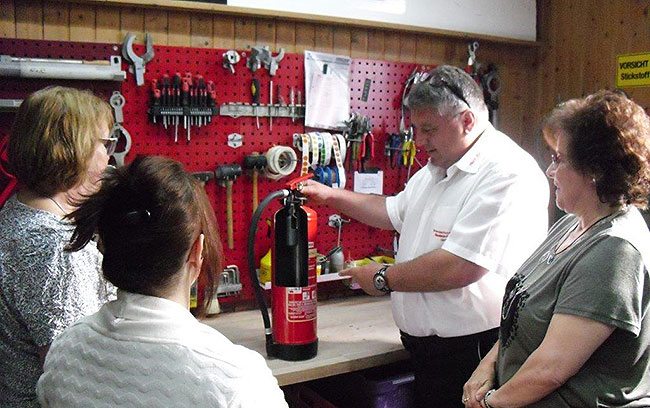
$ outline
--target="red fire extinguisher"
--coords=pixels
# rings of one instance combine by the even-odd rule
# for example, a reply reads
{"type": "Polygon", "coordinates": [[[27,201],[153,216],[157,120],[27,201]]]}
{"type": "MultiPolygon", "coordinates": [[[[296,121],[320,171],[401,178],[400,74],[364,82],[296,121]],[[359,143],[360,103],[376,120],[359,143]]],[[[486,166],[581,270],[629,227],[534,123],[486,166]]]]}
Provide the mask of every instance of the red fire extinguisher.
{"type": "Polygon", "coordinates": [[[314,242],[316,213],[303,205],[306,199],[297,189],[300,184],[312,176],[307,175],[288,182],[288,188],[270,193],[260,204],[253,215],[248,240],[248,255],[249,271],[255,294],[264,321],[266,340],[266,348],[268,356],[291,361],[305,360],[313,357],[317,354],[318,340],[316,332],[317,324],[317,287],[315,261],[312,266],[309,260],[310,242],[314,242]],[[272,315],[273,325],[271,326],[265,299],[255,270],[254,257],[254,243],[258,225],[262,212],[270,202],[277,198],[281,199],[282,207],[274,214],[271,278],[272,315]]]}

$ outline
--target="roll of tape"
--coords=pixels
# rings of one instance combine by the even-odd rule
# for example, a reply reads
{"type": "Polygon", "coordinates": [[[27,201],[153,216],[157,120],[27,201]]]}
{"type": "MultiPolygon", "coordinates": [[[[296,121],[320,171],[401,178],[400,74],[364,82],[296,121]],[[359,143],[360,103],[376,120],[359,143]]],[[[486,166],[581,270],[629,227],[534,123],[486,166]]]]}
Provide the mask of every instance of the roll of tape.
{"type": "Polygon", "coordinates": [[[264,173],[266,177],[276,180],[289,175],[294,171],[297,165],[297,156],[295,152],[291,147],[285,146],[272,146],[265,154],[267,161],[267,166],[264,173]]]}

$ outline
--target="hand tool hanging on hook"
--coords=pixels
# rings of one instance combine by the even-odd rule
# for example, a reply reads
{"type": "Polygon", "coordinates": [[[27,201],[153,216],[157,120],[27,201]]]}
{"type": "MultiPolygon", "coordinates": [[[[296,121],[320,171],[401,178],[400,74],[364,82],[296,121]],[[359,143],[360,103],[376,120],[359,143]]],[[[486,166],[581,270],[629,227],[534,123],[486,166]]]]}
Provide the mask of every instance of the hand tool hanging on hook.
{"type": "Polygon", "coordinates": [[[499,78],[497,66],[494,64],[489,64],[486,72],[481,77],[481,83],[484,93],[484,98],[489,110],[489,117],[490,121],[495,128],[498,128],[499,94],[501,90],[501,83],[499,78]]]}
{"type": "Polygon", "coordinates": [[[234,249],[233,213],[232,204],[232,185],[235,179],[241,174],[242,170],[241,166],[238,164],[229,164],[227,165],[222,165],[217,167],[215,171],[215,177],[219,184],[226,187],[227,211],[227,229],[228,249],[234,249]]]}
{"type": "Polygon", "coordinates": [[[477,62],[476,53],[478,49],[479,45],[478,41],[473,41],[468,44],[468,59],[465,71],[470,75],[479,83],[479,79],[481,64],[477,62]]]}
{"type": "Polygon", "coordinates": [[[153,41],[150,34],[146,32],[145,39],[146,52],[142,56],[138,56],[133,49],[133,43],[136,37],[135,34],[128,32],[123,42],[122,51],[123,57],[132,64],[136,79],[136,84],[141,87],[144,83],[145,64],[152,60],[154,56],[153,41]]]}
{"type": "Polygon", "coordinates": [[[115,121],[110,133],[110,137],[118,148],[112,153],[112,156],[115,160],[116,167],[124,166],[124,159],[130,150],[132,142],[129,132],[123,127],[123,113],[122,108],[125,103],[125,99],[119,91],[114,91],[109,101],[110,104],[114,111],[115,121]],[[124,140],[123,148],[117,151],[122,145],[121,140],[124,140]]]}
{"type": "Polygon", "coordinates": [[[267,165],[267,161],[266,156],[260,154],[254,151],[251,155],[245,156],[243,164],[243,168],[251,171],[253,195],[253,212],[257,209],[258,203],[258,176],[259,172],[263,170],[267,165]]]}
{"type": "Polygon", "coordinates": [[[258,110],[260,105],[260,83],[257,78],[253,78],[251,84],[251,88],[252,102],[254,107],[256,122],[256,128],[260,129],[259,114],[258,110]]]}

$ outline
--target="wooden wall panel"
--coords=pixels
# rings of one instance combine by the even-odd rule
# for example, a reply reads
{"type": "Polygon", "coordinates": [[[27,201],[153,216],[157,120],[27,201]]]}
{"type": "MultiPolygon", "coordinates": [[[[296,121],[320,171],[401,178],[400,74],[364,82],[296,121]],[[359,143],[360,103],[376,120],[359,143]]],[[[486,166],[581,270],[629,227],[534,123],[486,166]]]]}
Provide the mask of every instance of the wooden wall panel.
{"type": "Polygon", "coordinates": [[[384,55],[386,60],[393,61],[400,61],[400,39],[401,33],[393,31],[388,31],[390,32],[386,32],[384,39],[384,55]]]}
{"type": "Polygon", "coordinates": [[[168,14],[165,10],[150,9],[146,9],[144,15],[144,26],[145,32],[151,34],[154,44],[168,45],[169,24],[168,19],[168,14]]]}
{"type": "Polygon", "coordinates": [[[400,35],[400,44],[399,61],[411,61],[418,62],[416,55],[416,49],[417,35],[413,34],[406,33],[400,35]]]}
{"type": "Polygon", "coordinates": [[[385,44],[385,35],[383,31],[379,30],[369,30],[368,35],[368,59],[382,60],[386,59],[384,50],[385,44]]]}
{"type": "MultiPolygon", "coordinates": [[[[604,88],[615,89],[616,55],[650,51],[650,19],[649,14],[650,0],[580,0],[571,2],[558,0],[539,0],[538,5],[541,39],[543,44],[539,54],[538,75],[538,113],[533,120],[539,120],[558,102],[571,98],[583,96],[604,88]]],[[[650,105],[650,87],[627,88],[624,90],[647,110],[650,105]]]]}
{"type": "Polygon", "coordinates": [[[327,25],[319,24],[315,26],[315,42],[313,50],[315,51],[327,53],[333,53],[334,37],[334,31],[333,27],[327,25]]]}
{"type": "Polygon", "coordinates": [[[191,14],[186,12],[179,12],[176,11],[168,13],[168,45],[173,46],[190,46],[191,26],[191,14]]]}
{"type": "MultiPolygon", "coordinates": [[[[270,45],[275,53],[281,46],[288,52],[302,52],[307,49],[365,58],[426,64],[450,64],[465,66],[467,59],[467,43],[465,39],[387,29],[363,28],[319,22],[297,22],[266,17],[234,16],[196,11],[168,10],[145,7],[76,4],[60,2],[56,8],[41,0],[26,2],[3,0],[0,9],[0,36],[7,38],[70,40],[120,43],[127,31],[135,32],[141,44],[145,32],[151,32],[155,43],[163,45],[245,49],[255,45],[270,45]]],[[[481,63],[495,62],[499,67],[502,84],[500,99],[500,120],[503,129],[530,151],[539,145],[536,131],[539,121],[558,101],[587,94],[604,87],[614,88],[615,82],[615,55],[650,50],[649,0],[538,0],[538,18],[539,46],[516,45],[482,41],[477,56],[481,63]]],[[[650,87],[625,89],[629,94],[644,106],[650,105],[650,87]]]]}
{"type": "Polygon", "coordinates": [[[213,48],[213,20],[211,15],[195,13],[190,17],[190,46],[197,48],[213,48]]]}
{"type": "Polygon", "coordinates": [[[14,3],[13,0],[3,0],[2,7],[0,7],[0,36],[7,38],[13,38],[17,37],[16,32],[16,23],[14,3]]]}
{"type": "Polygon", "coordinates": [[[233,17],[225,16],[214,16],[213,25],[213,31],[214,39],[213,41],[215,48],[232,49],[235,47],[235,20],[233,17]]]}
{"type": "Polygon", "coordinates": [[[15,4],[16,37],[24,39],[43,39],[43,10],[41,2],[31,2],[27,3],[17,2],[15,4]]]}
{"type": "Polygon", "coordinates": [[[279,50],[280,48],[284,48],[286,52],[292,53],[296,52],[296,24],[293,22],[288,22],[278,21],[276,24],[276,50],[279,50]]]}
{"type": "Polygon", "coordinates": [[[234,40],[236,49],[245,49],[250,48],[255,45],[255,37],[256,27],[255,20],[251,18],[242,18],[240,17],[235,20],[235,36],[234,40]]]}
{"type": "MultiPolygon", "coordinates": [[[[257,20],[256,25],[256,36],[255,41],[257,42],[253,45],[260,46],[266,45],[271,47],[275,44],[276,40],[276,30],[275,21],[270,19],[266,19],[262,20],[257,20]]],[[[275,50],[270,49],[274,54],[275,50]]]]}
{"type": "Polygon", "coordinates": [[[136,35],[135,43],[144,43],[144,11],[142,8],[132,7],[126,7],[121,9],[120,18],[120,34],[122,39],[129,32],[136,35]]]}
{"type": "Polygon", "coordinates": [[[351,30],[347,27],[339,26],[334,27],[333,42],[333,53],[336,54],[345,55],[349,56],[351,53],[351,30]]]}
{"type": "Polygon", "coordinates": [[[295,37],[295,52],[300,53],[304,52],[306,50],[313,50],[315,47],[315,25],[308,23],[296,23],[295,26],[296,30],[295,37]]]}
{"type": "Polygon", "coordinates": [[[354,58],[359,58],[364,59],[368,58],[368,30],[365,28],[354,28],[350,30],[350,50],[349,55],[354,58]]]}
{"type": "Polygon", "coordinates": [[[120,11],[118,8],[97,6],[96,9],[96,36],[95,34],[96,41],[106,43],[121,43],[123,39],[120,32],[120,11]]]}
{"type": "MultiPolygon", "coordinates": [[[[84,42],[91,40],[95,41],[96,35],[96,14],[94,6],[84,5],[75,5],[75,7],[71,7],[69,14],[69,22],[70,26],[69,31],[69,38],[71,41],[84,42]]],[[[44,10],[48,10],[47,6],[44,10]]],[[[61,19],[64,20],[65,16],[61,19]]]]}
{"type": "MultiPolygon", "coordinates": [[[[78,27],[78,26],[70,20],[69,4],[63,4],[62,7],[55,8],[51,7],[45,7],[43,13],[43,18],[44,22],[43,27],[43,32],[44,38],[55,40],[66,41],[70,40],[70,32],[73,26],[78,27]]],[[[94,40],[94,23],[92,26],[93,36],[94,40]]],[[[84,27],[88,28],[90,27],[87,23],[84,27]]],[[[92,16],[94,20],[94,10],[92,16]]]]}

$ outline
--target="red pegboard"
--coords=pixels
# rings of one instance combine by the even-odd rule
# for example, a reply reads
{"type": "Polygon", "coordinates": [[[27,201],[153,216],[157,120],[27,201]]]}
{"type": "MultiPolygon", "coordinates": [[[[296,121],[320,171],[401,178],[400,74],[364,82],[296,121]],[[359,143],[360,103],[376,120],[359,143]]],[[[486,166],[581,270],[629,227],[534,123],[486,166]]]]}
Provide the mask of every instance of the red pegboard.
{"type": "MultiPolygon", "coordinates": [[[[274,98],[277,102],[278,84],[284,101],[289,101],[289,90],[292,86],[304,94],[304,60],[301,54],[285,54],[276,75],[271,77],[265,68],[253,73],[245,67],[245,55],[233,74],[221,67],[222,55],[226,50],[155,46],[155,58],[146,65],[145,86],[137,87],[133,75],[129,73],[125,82],[97,82],[34,80],[0,78],[0,98],[22,99],[30,92],[54,83],[90,89],[107,98],[116,89],[120,89],[126,100],[124,108],[124,126],[131,133],[133,144],[125,161],[129,162],[138,154],[164,155],[182,162],[188,171],[214,171],[218,165],[243,162],[245,156],[253,152],[263,153],[275,144],[292,145],[292,134],[307,132],[301,120],[292,123],[290,118],[273,118],[273,131],[269,130],[268,118],[260,118],[261,129],[256,128],[254,117],[233,118],[215,115],[211,123],[200,128],[192,126],[190,143],[185,142],[185,130],[179,127],[179,144],[174,143],[173,126],[165,130],[162,125],[150,123],[147,114],[151,80],[160,78],[165,74],[173,76],[176,72],[198,74],[216,83],[218,104],[230,102],[251,102],[250,86],[253,76],[261,83],[260,102],[265,105],[269,100],[269,80],[274,82],[274,98]],[[226,145],[226,138],[231,132],[243,135],[243,146],[234,150],[226,145]]],[[[403,84],[416,65],[372,60],[353,60],[351,73],[351,110],[371,118],[375,140],[375,157],[365,165],[384,169],[384,194],[393,194],[401,190],[406,180],[406,169],[389,167],[383,150],[388,134],[398,132],[403,84]],[[372,81],[367,101],[362,100],[362,90],[367,79],[372,81]]],[[[240,267],[244,289],[239,297],[224,300],[231,303],[249,302],[253,297],[246,266],[246,243],[252,211],[252,184],[250,175],[244,174],[233,183],[234,233],[235,250],[228,249],[226,243],[226,190],[212,180],[205,187],[215,209],[224,245],[225,264],[234,264],[240,267]]],[[[0,54],[25,57],[76,59],[108,59],[110,55],[120,55],[120,45],[0,39],[0,54]]],[[[374,253],[376,245],[392,249],[393,232],[381,231],[354,221],[343,226],[342,241],[346,258],[357,259],[374,253]]],[[[318,236],[315,247],[324,254],[336,244],[337,230],[327,226],[327,218],[335,212],[325,207],[314,207],[318,213],[318,236]]],[[[259,200],[272,191],[283,188],[288,178],[274,181],[259,177],[259,200]]],[[[268,250],[267,226],[261,223],[259,227],[256,260],[268,250]]],[[[9,133],[11,115],[0,115],[0,137],[9,133]]],[[[264,216],[270,219],[279,205],[273,204],[264,216]]],[[[144,47],[136,44],[135,52],[142,55],[144,47]]],[[[347,186],[352,186],[352,174],[348,174],[347,186]]],[[[427,159],[419,155],[420,163],[427,159]]]]}

